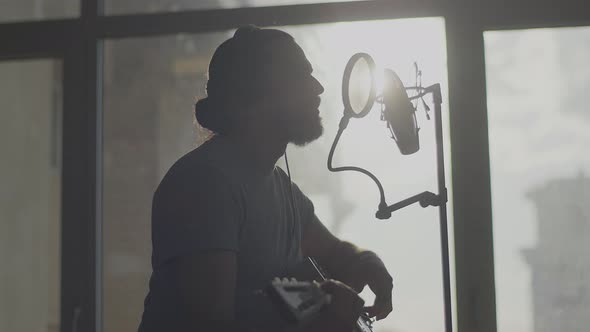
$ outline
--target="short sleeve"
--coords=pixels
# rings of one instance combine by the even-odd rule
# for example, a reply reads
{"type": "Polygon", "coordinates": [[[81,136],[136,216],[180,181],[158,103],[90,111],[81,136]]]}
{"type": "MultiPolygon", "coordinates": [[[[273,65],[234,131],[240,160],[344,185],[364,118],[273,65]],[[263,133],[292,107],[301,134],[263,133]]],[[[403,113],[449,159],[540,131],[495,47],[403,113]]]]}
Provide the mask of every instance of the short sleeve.
{"type": "Polygon", "coordinates": [[[236,189],[232,187],[220,171],[210,166],[201,165],[180,170],[167,175],[154,195],[152,207],[152,236],[154,264],[158,265],[176,257],[200,251],[221,250],[239,251],[239,240],[241,208],[236,189]]]}
{"type": "Polygon", "coordinates": [[[301,217],[301,226],[304,230],[308,224],[318,219],[315,213],[314,203],[301,191],[297,185],[293,183],[293,192],[296,204],[299,209],[299,214],[301,217]]]}
{"type": "Polygon", "coordinates": [[[278,167],[282,177],[287,185],[288,186],[290,185],[292,189],[296,213],[299,217],[301,228],[304,229],[311,222],[315,221],[319,221],[315,214],[315,210],[313,202],[303,193],[299,186],[290,180],[288,176],[282,168],[278,167]]]}

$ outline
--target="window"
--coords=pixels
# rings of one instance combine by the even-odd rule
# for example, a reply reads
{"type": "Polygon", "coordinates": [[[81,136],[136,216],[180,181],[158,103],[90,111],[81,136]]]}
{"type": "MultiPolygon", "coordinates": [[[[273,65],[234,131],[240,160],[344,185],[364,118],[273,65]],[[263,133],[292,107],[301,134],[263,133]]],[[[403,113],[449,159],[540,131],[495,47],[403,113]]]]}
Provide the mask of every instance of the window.
{"type": "Polygon", "coordinates": [[[61,61],[44,59],[35,60],[0,62],[0,153],[2,160],[0,167],[0,260],[0,331],[31,331],[54,332],[60,331],[61,223],[61,70],[61,61]]]}
{"type": "MultiPolygon", "coordinates": [[[[105,46],[103,265],[104,330],[116,332],[136,329],[140,319],[150,271],[150,210],[153,191],[169,167],[181,156],[203,141],[208,132],[194,125],[193,104],[197,97],[203,96],[208,64],[214,49],[232,33],[220,33],[106,41],[105,46]]],[[[374,218],[378,202],[378,191],[368,178],[346,173],[332,174],[325,167],[327,154],[337,128],[342,108],[340,90],[343,69],[350,56],[359,51],[369,52],[380,63],[397,71],[406,82],[413,83],[413,62],[417,61],[424,73],[424,85],[440,81],[446,99],[446,58],[444,22],[441,18],[414,19],[325,24],[282,28],[294,36],[303,48],[314,67],[314,73],[326,88],[320,108],[325,129],[324,137],[302,149],[288,147],[293,178],[314,201],[318,215],[336,235],[378,252],[394,275],[396,286],[394,300],[395,313],[378,325],[380,331],[444,331],[438,214],[437,209],[423,209],[416,205],[395,213],[389,221],[379,221],[374,218]]],[[[351,122],[336,152],[335,164],[358,164],[373,170],[385,185],[389,204],[425,190],[436,191],[436,182],[433,121],[426,121],[423,111],[419,119],[422,129],[421,152],[403,159],[375,109],[370,118],[351,122]]],[[[443,114],[447,114],[445,99],[443,114]]],[[[365,293],[368,302],[373,300],[365,293]]]]}
{"type": "Polygon", "coordinates": [[[584,331],[589,323],[590,297],[587,286],[590,281],[590,265],[586,257],[589,249],[587,238],[590,233],[590,210],[587,205],[590,198],[590,157],[588,153],[590,122],[586,97],[590,76],[587,60],[590,56],[590,28],[562,28],[493,32],[485,32],[486,66],[493,210],[498,324],[499,331],[584,331]]]}
{"type": "Polygon", "coordinates": [[[79,16],[80,8],[80,0],[5,0],[0,3],[0,22],[7,22],[29,20],[38,20],[76,17],[79,16]]]}

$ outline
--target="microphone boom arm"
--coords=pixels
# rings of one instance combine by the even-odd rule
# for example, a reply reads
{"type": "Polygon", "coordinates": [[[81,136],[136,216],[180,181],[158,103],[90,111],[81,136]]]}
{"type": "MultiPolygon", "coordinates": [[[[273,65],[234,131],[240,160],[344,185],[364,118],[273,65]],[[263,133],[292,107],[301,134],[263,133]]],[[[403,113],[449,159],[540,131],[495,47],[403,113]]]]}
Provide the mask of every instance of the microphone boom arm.
{"type": "MultiPolygon", "coordinates": [[[[350,116],[344,115],[340,122],[338,131],[333,142],[328,156],[327,165],[328,169],[333,172],[350,171],[354,171],[359,172],[368,176],[374,181],[378,188],[380,195],[380,202],[379,206],[387,207],[384,190],[382,185],[376,176],[371,173],[371,172],[360,167],[350,166],[333,167],[332,162],[335,149],[343,132],[346,128],[350,120],[350,116]]],[[[348,114],[347,111],[343,113],[348,114]]]]}
{"type": "MultiPolygon", "coordinates": [[[[333,167],[333,156],[337,145],[344,131],[348,125],[350,119],[353,112],[349,111],[345,111],[339,125],[338,131],[333,142],[328,156],[327,165],[328,169],[333,172],[351,171],[355,171],[366,175],[374,181],[379,191],[380,197],[380,202],[375,216],[379,219],[389,219],[393,212],[415,203],[420,203],[421,207],[425,208],[429,206],[441,206],[448,201],[446,187],[444,183],[444,165],[442,165],[443,171],[438,173],[439,187],[439,195],[435,194],[429,191],[425,191],[390,205],[386,203],[384,188],[378,178],[369,171],[363,168],[354,166],[347,166],[333,167]],[[439,184],[442,180],[442,186],[439,184]]],[[[439,131],[442,131],[442,124],[440,108],[442,101],[441,93],[439,84],[435,84],[428,87],[407,87],[406,90],[420,90],[419,94],[410,98],[412,100],[420,98],[428,94],[432,93],[435,106],[435,124],[437,135],[437,163],[445,162],[442,159],[442,132],[439,139],[439,131]]]]}

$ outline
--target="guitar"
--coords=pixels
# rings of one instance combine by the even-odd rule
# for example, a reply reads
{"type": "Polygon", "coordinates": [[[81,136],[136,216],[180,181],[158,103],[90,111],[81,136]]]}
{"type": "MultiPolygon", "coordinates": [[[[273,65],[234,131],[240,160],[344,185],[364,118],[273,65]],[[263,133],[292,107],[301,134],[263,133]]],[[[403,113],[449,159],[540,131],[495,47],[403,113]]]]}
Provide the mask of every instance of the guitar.
{"type": "MultiPolygon", "coordinates": [[[[325,281],[327,279],[325,274],[314,259],[309,256],[300,267],[296,269],[303,277],[299,280],[295,278],[276,278],[272,280],[267,289],[267,293],[277,306],[285,319],[291,323],[298,324],[303,324],[315,318],[323,308],[331,302],[331,296],[321,289],[318,281],[325,281]]],[[[372,324],[373,320],[364,313],[357,319],[354,330],[356,332],[373,332],[372,324]]]]}

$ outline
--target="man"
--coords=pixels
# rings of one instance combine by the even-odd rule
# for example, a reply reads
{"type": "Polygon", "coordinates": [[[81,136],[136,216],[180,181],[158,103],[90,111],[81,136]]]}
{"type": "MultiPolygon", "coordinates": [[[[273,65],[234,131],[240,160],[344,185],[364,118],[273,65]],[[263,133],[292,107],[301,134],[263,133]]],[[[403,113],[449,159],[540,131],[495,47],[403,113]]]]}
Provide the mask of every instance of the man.
{"type": "Polygon", "coordinates": [[[300,330],[315,331],[345,331],[351,329],[362,308],[362,301],[350,286],[359,292],[367,284],[376,295],[375,305],[364,309],[371,315],[381,320],[391,312],[392,279],[380,259],[372,252],[362,250],[333,236],[315,216],[312,203],[275,163],[284,154],[288,143],[304,145],[318,138],[323,130],[318,108],[323,87],[312,75],[312,68],[301,49],[290,35],[282,31],[249,26],[237,30],[234,36],[220,45],[213,56],[209,67],[208,96],[196,103],[195,112],[198,123],[216,133],[210,140],[181,158],[171,167],[154,194],[152,217],[153,268],[140,331],[279,331],[290,329],[279,323],[268,299],[255,294],[277,276],[287,276],[305,256],[314,256],[337,281],[324,282],[323,288],[333,295],[333,301],[319,317],[300,330]]]}

